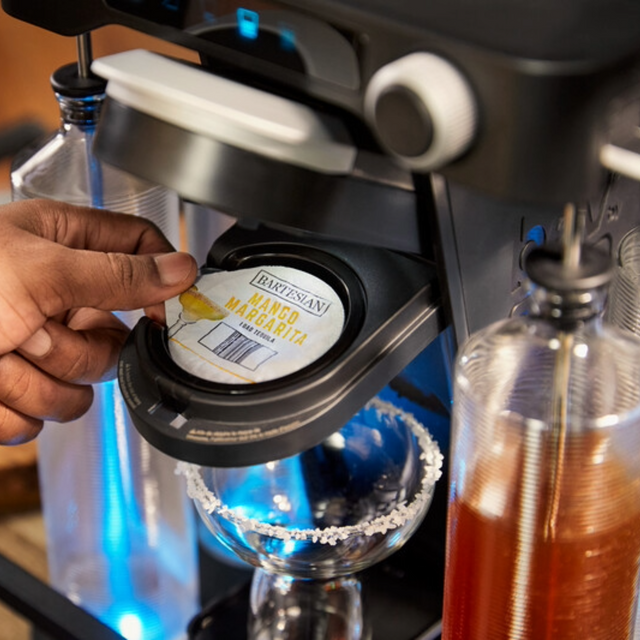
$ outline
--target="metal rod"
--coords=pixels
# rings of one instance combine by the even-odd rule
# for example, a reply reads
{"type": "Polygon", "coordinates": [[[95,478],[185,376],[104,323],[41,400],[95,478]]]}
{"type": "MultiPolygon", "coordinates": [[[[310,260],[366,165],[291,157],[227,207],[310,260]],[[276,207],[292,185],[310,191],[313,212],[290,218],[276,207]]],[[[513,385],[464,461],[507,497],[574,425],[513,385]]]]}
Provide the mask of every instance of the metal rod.
{"type": "MultiPolygon", "coordinates": [[[[565,451],[570,418],[569,391],[571,376],[571,356],[574,345],[574,334],[562,331],[558,333],[559,347],[556,357],[552,403],[553,419],[553,433],[556,440],[555,459],[552,463],[551,499],[545,522],[545,538],[555,539],[560,505],[560,495],[563,484],[565,451]]],[[[574,272],[579,268],[581,257],[581,245],[585,221],[583,212],[577,212],[575,205],[567,204],[564,209],[563,262],[564,268],[574,272]]]]}
{"type": "Polygon", "coordinates": [[[580,250],[582,238],[583,217],[577,213],[575,205],[571,204],[566,204],[564,211],[563,255],[563,260],[565,267],[574,270],[580,265],[580,250]]]}
{"type": "Polygon", "coordinates": [[[91,74],[92,52],[91,35],[89,31],[76,37],[77,52],[78,58],[78,72],[80,78],[89,78],[91,74]]]}

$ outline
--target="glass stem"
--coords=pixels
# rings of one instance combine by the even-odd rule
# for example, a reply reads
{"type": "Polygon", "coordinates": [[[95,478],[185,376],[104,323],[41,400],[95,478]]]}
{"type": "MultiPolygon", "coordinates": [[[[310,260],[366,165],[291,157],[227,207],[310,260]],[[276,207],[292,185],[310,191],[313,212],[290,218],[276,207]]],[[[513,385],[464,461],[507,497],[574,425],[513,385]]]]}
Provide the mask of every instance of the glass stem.
{"type": "Polygon", "coordinates": [[[326,580],[310,580],[272,573],[262,569],[256,569],[252,582],[248,634],[249,640],[335,640],[368,640],[372,637],[364,619],[360,581],[352,575],[326,580]]]}

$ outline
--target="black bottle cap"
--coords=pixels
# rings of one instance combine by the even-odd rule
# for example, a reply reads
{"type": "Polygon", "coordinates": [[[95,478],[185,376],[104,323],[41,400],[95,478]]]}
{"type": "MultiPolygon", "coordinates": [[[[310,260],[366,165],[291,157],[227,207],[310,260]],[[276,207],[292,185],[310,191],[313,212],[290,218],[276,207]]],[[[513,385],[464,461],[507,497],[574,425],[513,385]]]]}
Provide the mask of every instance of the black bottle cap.
{"type": "Polygon", "coordinates": [[[76,98],[84,98],[105,92],[107,84],[105,80],[93,74],[88,77],[80,77],[77,63],[70,63],[57,69],[51,76],[51,84],[54,91],[59,94],[67,97],[76,98]]]}
{"type": "Polygon", "coordinates": [[[530,280],[535,284],[549,290],[558,292],[585,291],[599,288],[608,284],[613,276],[613,263],[611,257],[601,250],[591,246],[582,246],[580,260],[576,266],[565,265],[561,249],[536,248],[527,255],[525,262],[525,270],[530,280]]]}

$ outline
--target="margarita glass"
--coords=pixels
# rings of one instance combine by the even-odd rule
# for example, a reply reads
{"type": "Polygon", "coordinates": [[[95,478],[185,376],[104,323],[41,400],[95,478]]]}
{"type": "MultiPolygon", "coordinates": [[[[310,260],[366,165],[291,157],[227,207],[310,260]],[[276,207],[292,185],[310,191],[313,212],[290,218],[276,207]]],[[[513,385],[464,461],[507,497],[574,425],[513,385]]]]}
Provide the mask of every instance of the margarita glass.
{"type": "Polygon", "coordinates": [[[221,542],[256,569],[253,577],[250,604],[249,636],[250,640],[362,640],[368,636],[357,573],[389,556],[409,539],[428,511],[436,483],[441,474],[442,454],[425,427],[408,413],[376,397],[347,424],[316,447],[292,457],[244,468],[205,468],[181,462],[178,469],[187,479],[188,491],[207,526],[221,542]]]}

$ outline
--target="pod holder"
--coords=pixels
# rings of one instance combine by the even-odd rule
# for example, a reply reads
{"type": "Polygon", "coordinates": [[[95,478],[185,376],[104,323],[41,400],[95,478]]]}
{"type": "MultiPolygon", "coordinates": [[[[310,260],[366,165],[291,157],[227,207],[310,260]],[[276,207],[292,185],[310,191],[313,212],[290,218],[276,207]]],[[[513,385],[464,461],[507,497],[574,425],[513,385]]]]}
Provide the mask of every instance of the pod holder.
{"type": "Polygon", "coordinates": [[[214,243],[205,268],[227,271],[278,265],[309,273],[329,285],[340,299],[344,310],[344,324],[338,339],[325,353],[301,369],[278,378],[256,383],[222,383],[197,377],[176,363],[171,354],[167,328],[144,317],[132,332],[121,354],[118,376],[122,392],[137,430],[155,447],[177,459],[207,466],[248,466],[290,456],[313,447],[341,427],[412,360],[437,336],[444,326],[434,286],[435,270],[430,263],[415,257],[376,248],[326,240],[304,234],[295,235],[261,226],[247,227],[237,224],[214,243]]]}

